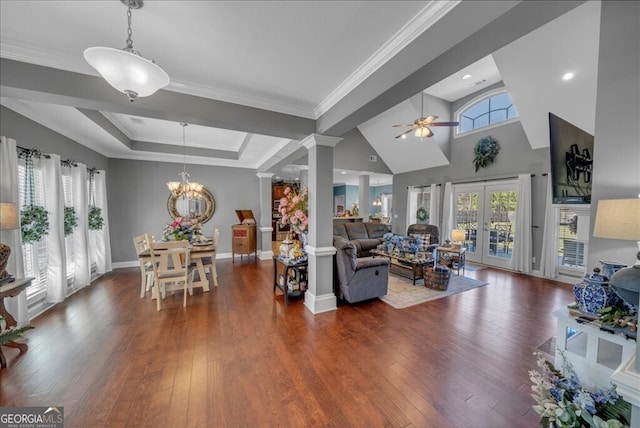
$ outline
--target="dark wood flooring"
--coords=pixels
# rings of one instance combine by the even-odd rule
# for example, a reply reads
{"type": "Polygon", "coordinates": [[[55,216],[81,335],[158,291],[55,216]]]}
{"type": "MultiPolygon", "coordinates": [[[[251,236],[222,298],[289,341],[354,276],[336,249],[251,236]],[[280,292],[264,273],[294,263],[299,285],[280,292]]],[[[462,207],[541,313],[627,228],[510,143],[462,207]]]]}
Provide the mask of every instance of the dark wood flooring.
{"type": "Polygon", "coordinates": [[[535,368],[534,349],[555,334],[556,322],[550,311],[573,300],[570,285],[487,268],[466,275],[488,281],[490,285],[402,310],[395,309],[376,299],[356,305],[342,304],[337,311],[313,316],[298,299],[285,307],[282,293],[272,294],[272,261],[249,263],[218,261],[219,285],[209,293],[195,292],[183,309],[181,294],[168,296],[159,313],[153,300],[139,298],[139,269],[121,269],[108,274],[32,321],[35,328],[24,335],[30,349],[24,354],[5,347],[9,367],[0,371],[0,406],[64,406],[66,427],[255,427],[260,426],[399,427],[538,427],[538,417],[532,412],[528,371],[535,368]]]}

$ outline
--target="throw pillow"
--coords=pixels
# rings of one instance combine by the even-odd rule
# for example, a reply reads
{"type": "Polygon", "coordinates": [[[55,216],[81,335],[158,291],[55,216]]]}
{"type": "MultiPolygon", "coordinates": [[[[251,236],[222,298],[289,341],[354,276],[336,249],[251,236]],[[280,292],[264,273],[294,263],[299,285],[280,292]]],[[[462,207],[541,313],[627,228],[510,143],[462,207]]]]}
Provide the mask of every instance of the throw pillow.
{"type": "Polygon", "coordinates": [[[429,247],[431,244],[431,234],[411,234],[412,239],[413,238],[420,237],[422,240],[419,251],[428,251],[429,247]]]}

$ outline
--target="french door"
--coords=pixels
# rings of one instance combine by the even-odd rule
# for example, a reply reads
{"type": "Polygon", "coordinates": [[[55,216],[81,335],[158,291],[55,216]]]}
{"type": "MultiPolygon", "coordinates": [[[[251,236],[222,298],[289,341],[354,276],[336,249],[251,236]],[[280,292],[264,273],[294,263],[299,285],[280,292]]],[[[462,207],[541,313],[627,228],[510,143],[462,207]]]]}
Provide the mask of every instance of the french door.
{"type": "Polygon", "coordinates": [[[467,250],[467,260],[487,265],[508,269],[512,268],[513,249],[517,236],[515,236],[515,226],[517,195],[517,182],[514,180],[489,183],[462,185],[456,185],[454,189],[454,215],[453,228],[465,231],[465,238],[464,245],[467,250]]]}

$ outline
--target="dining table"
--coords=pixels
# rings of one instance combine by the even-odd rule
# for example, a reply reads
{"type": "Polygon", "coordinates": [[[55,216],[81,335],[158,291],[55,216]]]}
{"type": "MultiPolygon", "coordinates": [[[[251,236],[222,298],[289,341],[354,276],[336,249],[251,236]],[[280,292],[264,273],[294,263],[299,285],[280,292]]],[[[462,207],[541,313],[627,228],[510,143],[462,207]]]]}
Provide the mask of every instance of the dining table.
{"type": "MultiPolygon", "coordinates": [[[[208,258],[212,258],[212,264],[215,257],[215,248],[212,240],[199,243],[194,243],[189,246],[190,259],[195,266],[195,271],[198,275],[198,281],[192,281],[191,288],[202,288],[204,292],[210,292],[209,281],[206,275],[203,260],[208,258]]],[[[139,254],[138,258],[142,261],[151,263],[151,259],[150,250],[145,250],[139,254]]],[[[214,279],[214,285],[215,283],[215,277],[214,279]]]]}

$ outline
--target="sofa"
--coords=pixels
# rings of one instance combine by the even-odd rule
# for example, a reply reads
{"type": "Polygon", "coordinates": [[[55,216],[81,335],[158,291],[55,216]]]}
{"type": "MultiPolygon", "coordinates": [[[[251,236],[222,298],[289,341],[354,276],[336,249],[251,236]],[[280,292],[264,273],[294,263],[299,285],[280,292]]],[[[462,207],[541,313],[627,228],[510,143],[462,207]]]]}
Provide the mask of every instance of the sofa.
{"type": "Polygon", "coordinates": [[[383,296],[387,294],[389,270],[389,258],[358,258],[355,242],[347,240],[339,236],[334,236],[333,244],[336,249],[334,274],[336,294],[339,298],[350,303],[354,303],[383,296]]]}
{"type": "Polygon", "coordinates": [[[387,224],[368,222],[350,222],[348,223],[337,223],[333,225],[333,232],[334,238],[337,236],[352,242],[355,246],[357,253],[357,257],[362,257],[371,256],[370,251],[378,246],[383,241],[382,238],[384,234],[389,232],[389,228],[387,224]]]}

